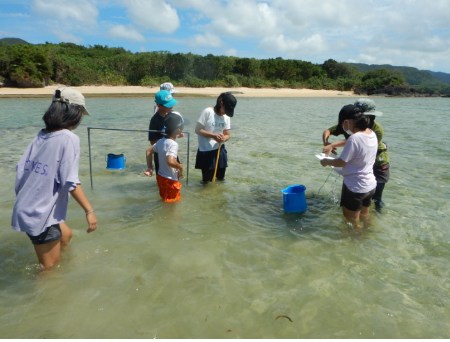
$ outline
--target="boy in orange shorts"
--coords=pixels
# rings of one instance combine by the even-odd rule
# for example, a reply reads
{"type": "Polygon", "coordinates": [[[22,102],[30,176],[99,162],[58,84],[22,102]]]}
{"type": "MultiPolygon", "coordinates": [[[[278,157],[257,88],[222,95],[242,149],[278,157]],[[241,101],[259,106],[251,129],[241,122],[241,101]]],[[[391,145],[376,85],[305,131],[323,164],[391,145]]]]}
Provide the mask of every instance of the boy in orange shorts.
{"type": "Polygon", "coordinates": [[[158,153],[159,168],[157,176],[157,183],[160,190],[160,197],[166,202],[176,202],[181,200],[180,191],[182,184],[178,181],[182,176],[183,166],[177,162],[178,145],[175,140],[178,135],[180,135],[183,129],[183,120],[181,116],[173,113],[168,113],[165,118],[165,136],[149,148],[147,156],[147,163],[148,169],[143,171],[146,176],[151,177],[153,174],[153,166],[152,162],[153,158],[153,153],[158,153]]]}

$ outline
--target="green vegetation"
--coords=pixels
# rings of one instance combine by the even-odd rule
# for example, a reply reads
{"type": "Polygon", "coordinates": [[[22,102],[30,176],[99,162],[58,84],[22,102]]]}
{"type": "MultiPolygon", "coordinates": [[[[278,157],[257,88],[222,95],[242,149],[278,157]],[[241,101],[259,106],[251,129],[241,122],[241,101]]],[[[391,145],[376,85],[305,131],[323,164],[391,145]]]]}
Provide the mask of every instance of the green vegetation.
{"type": "Polygon", "coordinates": [[[401,72],[390,68],[362,73],[354,65],[338,62],[331,59],[319,64],[298,60],[241,58],[211,55],[203,56],[190,53],[172,53],[164,51],[139,53],[133,53],[122,48],[111,48],[99,45],[85,47],[70,43],[53,44],[49,43],[39,45],[25,44],[14,45],[0,41],[0,83],[20,87],[40,87],[53,83],[59,83],[73,86],[103,84],[110,85],[131,85],[156,86],[164,82],[170,81],[179,86],[200,87],[212,86],[261,88],[265,87],[352,90],[358,87],[374,88],[378,89],[386,86],[405,85],[410,84],[435,87],[441,85],[437,79],[425,72],[436,83],[425,83],[420,79],[413,82],[401,72]]]}

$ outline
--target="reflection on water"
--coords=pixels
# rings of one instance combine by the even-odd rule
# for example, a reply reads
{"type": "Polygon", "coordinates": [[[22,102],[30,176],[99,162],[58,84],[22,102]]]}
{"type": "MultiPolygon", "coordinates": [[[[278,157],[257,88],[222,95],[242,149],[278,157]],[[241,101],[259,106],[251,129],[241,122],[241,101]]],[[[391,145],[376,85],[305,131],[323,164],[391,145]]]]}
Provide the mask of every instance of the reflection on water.
{"type": "MultiPolygon", "coordinates": [[[[301,99],[270,99],[240,98],[232,124],[231,140],[227,145],[229,165],[225,181],[206,186],[200,185],[201,173],[194,169],[196,148],[195,123],[201,110],[214,104],[214,98],[182,98],[176,108],[190,121],[185,130],[191,132],[189,185],[182,179],[182,201],[176,204],[164,204],[159,197],[155,178],[148,179],[141,172],[145,165],[145,151],[149,144],[145,133],[91,131],[94,189],[90,189],[86,126],[138,129],[147,129],[153,104],[149,99],[87,99],[92,117],[85,119],[76,132],[81,139],[80,179],[100,221],[98,230],[88,236],[84,214],[76,203],[70,202],[67,222],[74,232],[72,243],[62,256],[61,265],[48,276],[38,276],[35,253],[26,236],[10,230],[10,217],[14,200],[15,163],[42,125],[40,119],[48,104],[47,100],[0,100],[0,123],[2,135],[0,154],[1,222],[0,239],[0,336],[4,338],[365,338],[440,338],[448,336],[449,306],[448,291],[450,234],[448,228],[450,184],[449,139],[445,131],[450,112],[442,110],[445,99],[376,99],[377,105],[386,114],[379,119],[384,128],[392,162],[391,177],[383,196],[387,206],[381,213],[371,211],[372,227],[360,234],[343,220],[340,209],[329,196],[334,184],[339,192],[341,181],[322,168],[314,155],[321,151],[321,133],[336,122],[339,109],[354,100],[349,98],[301,99]],[[294,184],[305,184],[308,210],[300,214],[284,213],[281,189],[294,184]],[[109,153],[124,153],[127,159],[125,171],[106,170],[105,155],[109,153]],[[425,112],[434,118],[434,124],[413,129],[411,124],[422,118],[425,112]]],[[[181,163],[187,164],[187,139],[179,139],[181,163]]]]}

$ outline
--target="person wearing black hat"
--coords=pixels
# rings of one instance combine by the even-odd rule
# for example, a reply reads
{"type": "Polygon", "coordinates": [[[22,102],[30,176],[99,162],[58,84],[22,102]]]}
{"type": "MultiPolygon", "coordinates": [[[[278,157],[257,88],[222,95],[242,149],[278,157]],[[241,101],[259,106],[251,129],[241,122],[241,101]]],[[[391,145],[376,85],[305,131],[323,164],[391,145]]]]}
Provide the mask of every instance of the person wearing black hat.
{"type": "Polygon", "coordinates": [[[366,115],[360,107],[353,105],[347,105],[342,108],[339,114],[339,121],[342,128],[349,136],[342,152],[338,159],[322,159],[320,162],[322,166],[343,167],[339,172],[344,178],[341,197],[341,205],[344,217],[358,229],[362,228],[358,221],[368,221],[368,217],[371,203],[377,183],[373,171],[373,167],[376,157],[378,145],[378,141],[376,135],[370,127],[371,123],[370,116],[366,115]]]}
{"type": "MultiPolygon", "coordinates": [[[[375,132],[379,143],[376,160],[373,167],[373,171],[377,181],[377,186],[373,201],[378,211],[379,210],[386,205],[382,200],[382,196],[385,185],[389,179],[389,170],[390,166],[389,161],[389,157],[387,145],[382,141],[384,134],[384,130],[380,123],[376,122],[375,118],[383,115],[383,113],[376,110],[376,105],[374,100],[361,98],[353,104],[358,107],[370,118],[371,122],[370,128],[375,132]]],[[[336,148],[345,146],[345,144],[349,136],[349,134],[343,130],[342,125],[343,118],[340,112],[338,123],[338,125],[331,127],[323,132],[323,141],[324,147],[323,152],[329,154],[331,153],[336,154],[336,148]],[[338,136],[343,134],[346,139],[332,143],[327,142],[330,135],[338,136]]]]}
{"type": "Polygon", "coordinates": [[[154,153],[158,153],[159,167],[156,176],[161,198],[166,202],[171,203],[181,201],[180,190],[182,186],[179,180],[182,176],[183,166],[177,161],[178,151],[178,144],[176,143],[176,139],[183,130],[183,120],[180,115],[173,113],[168,113],[165,117],[165,130],[164,137],[156,142],[153,146],[150,147],[147,157],[147,170],[143,170],[144,174],[149,177],[152,177],[153,171],[152,157],[154,153]]]}
{"type": "Polygon", "coordinates": [[[227,152],[224,143],[230,139],[230,119],[234,114],[234,109],[237,103],[236,99],[231,93],[227,92],[219,95],[215,106],[206,108],[201,114],[197,122],[195,132],[198,136],[198,147],[195,168],[202,170],[202,183],[205,184],[213,180],[216,165],[217,153],[220,145],[220,152],[216,177],[219,180],[224,180],[226,169],[228,167],[227,158],[227,152]]]}

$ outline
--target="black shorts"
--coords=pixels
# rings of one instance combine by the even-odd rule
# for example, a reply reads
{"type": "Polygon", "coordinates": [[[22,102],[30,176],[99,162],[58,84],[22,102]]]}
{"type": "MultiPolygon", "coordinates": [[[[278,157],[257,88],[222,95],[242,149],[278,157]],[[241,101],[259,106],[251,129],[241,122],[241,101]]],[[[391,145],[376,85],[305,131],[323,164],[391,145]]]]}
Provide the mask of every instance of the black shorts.
{"type": "MultiPolygon", "coordinates": [[[[196,157],[195,169],[210,170],[215,170],[217,155],[218,150],[206,151],[199,151],[198,149],[196,157]]],[[[220,151],[218,167],[219,169],[228,168],[227,159],[227,152],[225,146],[226,145],[222,145],[220,151]]]]}
{"type": "Polygon", "coordinates": [[[37,236],[31,236],[31,235],[27,233],[27,234],[31,241],[34,245],[39,245],[48,243],[61,239],[62,235],[61,231],[60,226],[59,224],[54,224],[54,225],[47,227],[45,231],[39,235],[37,236]]]}
{"type": "Polygon", "coordinates": [[[376,179],[377,183],[386,183],[388,182],[390,173],[389,172],[389,166],[390,168],[389,162],[388,164],[380,166],[374,166],[373,168],[373,172],[376,179]]]}
{"type": "Polygon", "coordinates": [[[355,211],[360,211],[362,207],[370,207],[372,198],[375,193],[376,188],[369,192],[365,193],[355,193],[349,190],[345,184],[343,184],[341,197],[341,201],[340,206],[345,206],[348,210],[355,211]]]}

